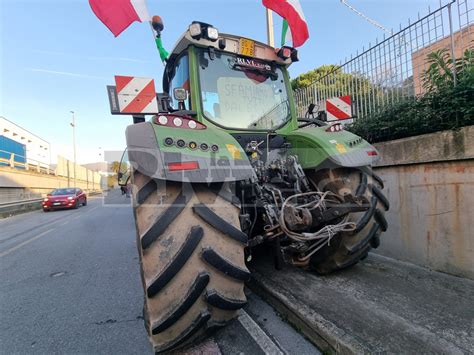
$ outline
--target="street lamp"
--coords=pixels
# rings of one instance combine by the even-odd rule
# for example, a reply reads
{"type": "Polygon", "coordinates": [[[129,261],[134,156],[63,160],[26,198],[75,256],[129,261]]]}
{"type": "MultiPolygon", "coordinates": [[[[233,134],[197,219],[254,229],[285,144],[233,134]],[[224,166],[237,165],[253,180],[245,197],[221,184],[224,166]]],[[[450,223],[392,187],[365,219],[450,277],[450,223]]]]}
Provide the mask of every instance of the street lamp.
{"type": "Polygon", "coordinates": [[[76,145],[75,126],[76,128],[75,121],[75,113],[74,111],[70,111],[70,112],[72,115],[72,122],[69,124],[72,126],[73,132],[73,147],[74,161],[74,165],[73,169],[74,173],[74,187],[76,187],[76,145]]]}

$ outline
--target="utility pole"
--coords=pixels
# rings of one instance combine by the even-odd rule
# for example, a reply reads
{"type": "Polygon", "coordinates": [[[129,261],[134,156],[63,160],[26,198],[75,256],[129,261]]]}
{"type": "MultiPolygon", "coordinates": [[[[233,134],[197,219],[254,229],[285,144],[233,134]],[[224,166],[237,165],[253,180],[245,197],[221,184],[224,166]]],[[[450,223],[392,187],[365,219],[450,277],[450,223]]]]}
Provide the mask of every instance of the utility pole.
{"type": "Polygon", "coordinates": [[[72,122],[69,124],[72,126],[73,132],[73,146],[74,164],[73,168],[74,180],[74,187],[76,187],[76,143],[75,126],[76,128],[75,121],[75,113],[74,111],[70,111],[70,112],[72,115],[72,122]]]}
{"type": "Polygon", "coordinates": [[[267,33],[267,37],[268,45],[272,47],[274,47],[274,36],[273,19],[272,10],[271,10],[267,8],[266,11],[267,33]]]}

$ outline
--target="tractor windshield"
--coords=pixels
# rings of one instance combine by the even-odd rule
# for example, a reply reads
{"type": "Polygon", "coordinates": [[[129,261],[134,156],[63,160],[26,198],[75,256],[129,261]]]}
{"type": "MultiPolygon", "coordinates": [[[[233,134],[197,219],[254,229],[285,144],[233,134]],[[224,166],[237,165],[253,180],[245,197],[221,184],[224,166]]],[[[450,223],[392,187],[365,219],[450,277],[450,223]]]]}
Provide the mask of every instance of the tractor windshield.
{"type": "Polygon", "coordinates": [[[250,59],[216,51],[210,54],[208,50],[202,49],[198,51],[199,61],[200,89],[204,114],[206,118],[223,127],[241,129],[257,129],[268,130],[276,128],[288,121],[290,114],[288,98],[282,70],[278,66],[254,59],[250,59]]]}

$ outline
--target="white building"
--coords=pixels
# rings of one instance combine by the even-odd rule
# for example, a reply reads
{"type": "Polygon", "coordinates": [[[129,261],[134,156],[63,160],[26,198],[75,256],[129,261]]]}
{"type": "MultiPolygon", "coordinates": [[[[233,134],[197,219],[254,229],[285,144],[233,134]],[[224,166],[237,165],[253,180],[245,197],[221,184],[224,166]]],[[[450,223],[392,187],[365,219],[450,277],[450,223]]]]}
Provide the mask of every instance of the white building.
{"type": "Polygon", "coordinates": [[[39,161],[41,166],[49,168],[51,161],[51,150],[50,143],[44,140],[32,133],[1,116],[0,117],[0,135],[4,136],[26,146],[26,157],[29,164],[37,165],[39,161]]]}

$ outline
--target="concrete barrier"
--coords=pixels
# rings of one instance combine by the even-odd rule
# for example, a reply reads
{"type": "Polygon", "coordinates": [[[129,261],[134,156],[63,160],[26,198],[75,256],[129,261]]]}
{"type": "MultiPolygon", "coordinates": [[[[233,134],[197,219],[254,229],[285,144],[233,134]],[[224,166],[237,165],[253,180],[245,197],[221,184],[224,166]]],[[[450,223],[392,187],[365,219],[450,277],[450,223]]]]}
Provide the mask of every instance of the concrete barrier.
{"type": "Polygon", "coordinates": [[[70,187],[77,187],[82,189],[89,195],[100,193],[102,189],[101,185],[95,181],[81,180],[77,179],[75,183],[73,179],[61,176],[54,175],[2,166],[0,169],[0,218],[41,208],[41,198],[55,188],[70,187]]]}
{"type": "Polygon", "coordinates": [[[380,248],[375,251],[383,255],[454,275],[474,279],[474,190],[474,125],[455,131],[448,131],[375,144],[383,159],[373,168],[384,180],[386,192],[391,204],[391,210],[386,213],[389,224],[389,230],[384,234],[380,248]]]}
{"type": "Polygon", "coordinates": [[[101,184],[94,180],[89,181],[85,180],[77,179],[76,182],[71,178],[55,175],[46,174],[7,167],[0,167],[0,188],[24,188],[32,190],[42,190],[49,191],[55,188],[68,187],[77,187],[86,190],[101,190],[101,184]]]}

